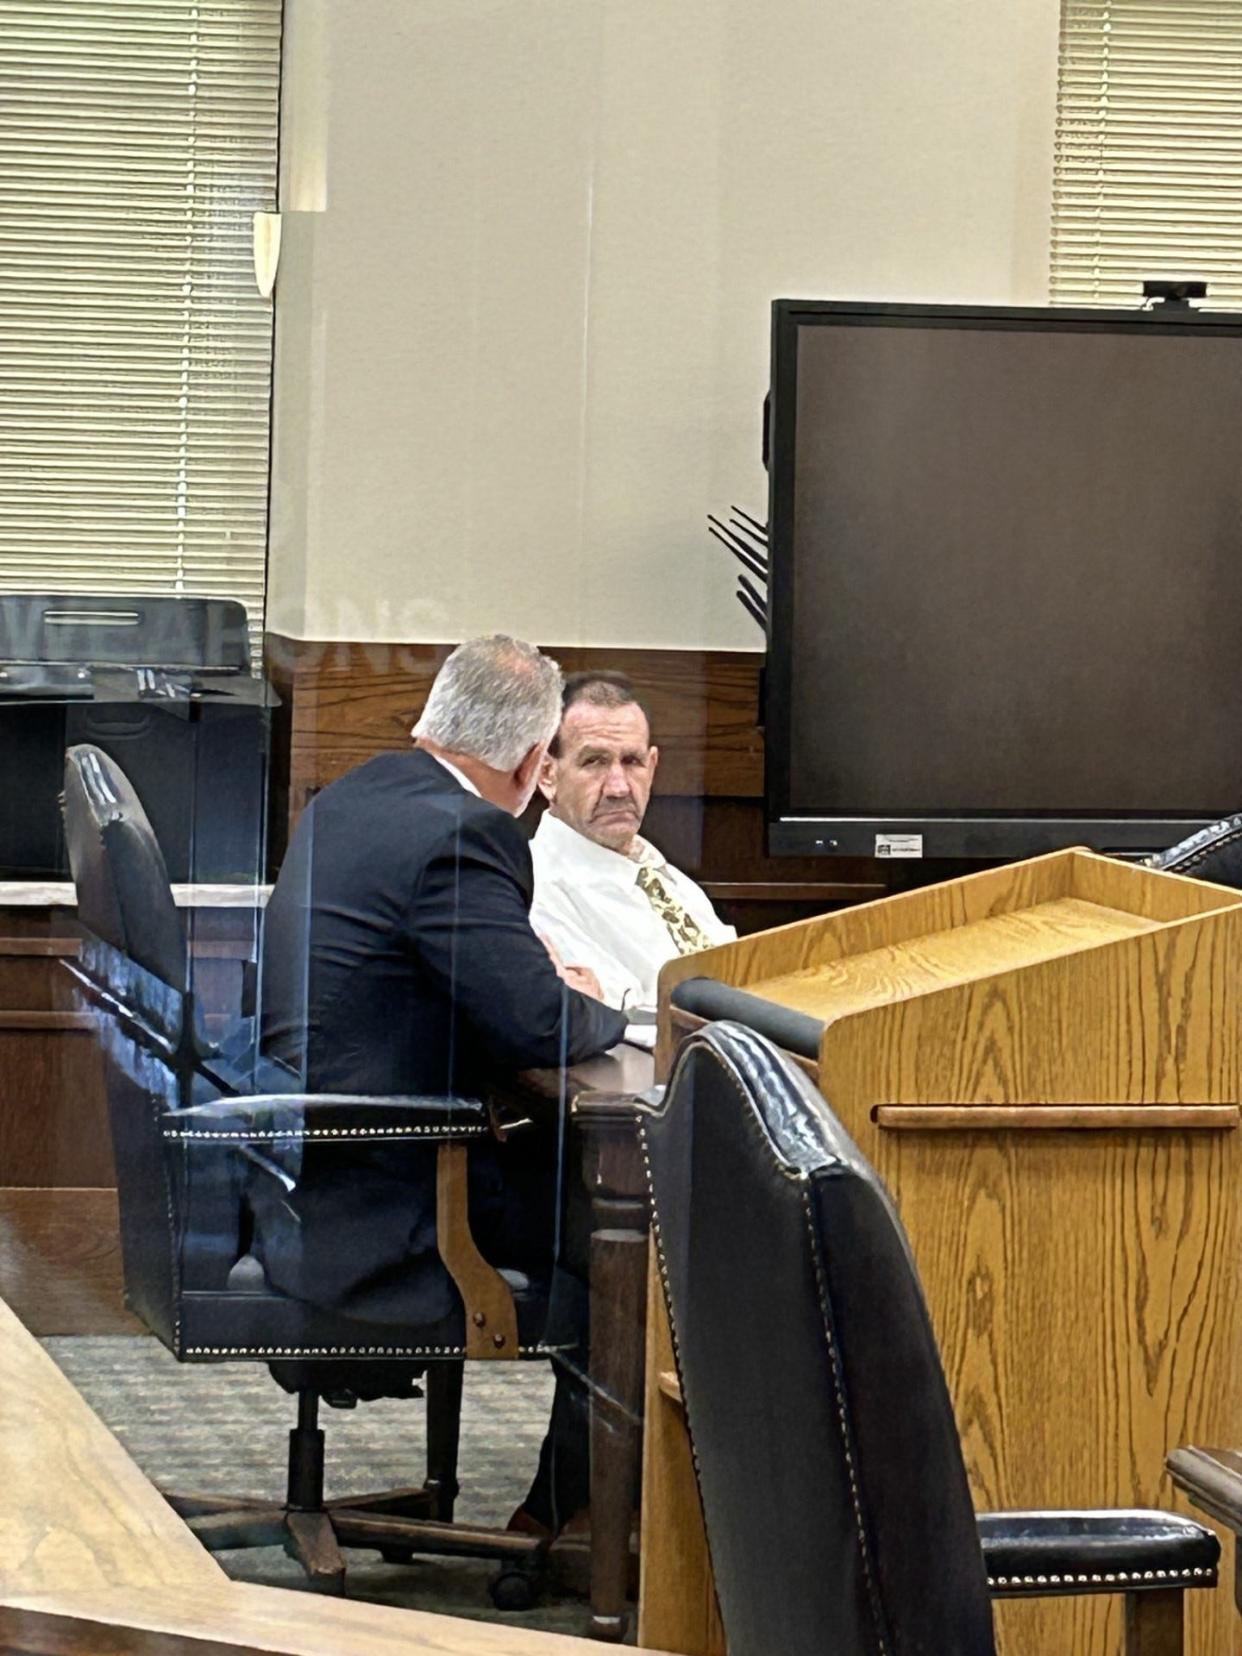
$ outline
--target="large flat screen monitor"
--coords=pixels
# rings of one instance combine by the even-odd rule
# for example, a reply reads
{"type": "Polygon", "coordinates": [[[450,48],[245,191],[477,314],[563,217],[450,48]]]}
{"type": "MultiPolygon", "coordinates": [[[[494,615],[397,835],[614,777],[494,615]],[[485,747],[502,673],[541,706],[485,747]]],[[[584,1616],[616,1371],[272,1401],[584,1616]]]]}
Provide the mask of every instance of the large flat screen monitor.
{"type": "Polygon", "coordinates": [[[770,446],[771,603],[766,727],[770,848],[779,853],[1008,858],[1080,843],[1123,852],[1159,848],[1242,805],[1242,317],[1169,306],[1144,312],[874,305],[779,300],[774,306],[770,446]]]}

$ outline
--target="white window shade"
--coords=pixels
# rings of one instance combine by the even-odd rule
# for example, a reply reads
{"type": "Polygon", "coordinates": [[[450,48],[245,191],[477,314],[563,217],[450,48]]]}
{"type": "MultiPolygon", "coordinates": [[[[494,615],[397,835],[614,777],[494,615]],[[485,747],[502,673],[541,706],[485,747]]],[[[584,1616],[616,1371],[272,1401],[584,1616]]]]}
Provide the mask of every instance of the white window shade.
{"type": "Polygon", "coordinates": [[[1053,213],[1051,292],[1054,303],[1132,306],[1140,302],[1144,277],[1200,277],[1208,281],[1210,308],[1242,307],[1242,0],[1063,0],[1053,213]]]}
{"type": "Polygon", "coordinates": [[[252,214],[275,206],[281,0],[0,0],[0,590],[231,596],[245,602],[255,639],[263,626],[273,307],[257,293],[252,256],[252,214]]]}

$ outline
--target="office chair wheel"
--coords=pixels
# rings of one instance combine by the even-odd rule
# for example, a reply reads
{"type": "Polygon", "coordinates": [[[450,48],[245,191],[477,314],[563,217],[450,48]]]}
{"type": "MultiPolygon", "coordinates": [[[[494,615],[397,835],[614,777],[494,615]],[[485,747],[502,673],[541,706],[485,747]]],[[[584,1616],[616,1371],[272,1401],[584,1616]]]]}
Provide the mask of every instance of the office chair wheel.
{"type": "Polygon", "coordinates": [[[516,1565],[507,1565],[489,1582],[489,1593],[494,1606],[501,1611],[520,1612],[533,1608],[540,1595],[542,1584],[542,1571],[535,1569],[524,1568],[516,1565]]]}
{"type": "Polygon", "coordinates": [[[380,1547],[379,1555],[383,1562],[391,1564],[404,1565],[409,1565],[413,1563],[415,1556],[414,1548],[394,1545],[380,1547]]]}

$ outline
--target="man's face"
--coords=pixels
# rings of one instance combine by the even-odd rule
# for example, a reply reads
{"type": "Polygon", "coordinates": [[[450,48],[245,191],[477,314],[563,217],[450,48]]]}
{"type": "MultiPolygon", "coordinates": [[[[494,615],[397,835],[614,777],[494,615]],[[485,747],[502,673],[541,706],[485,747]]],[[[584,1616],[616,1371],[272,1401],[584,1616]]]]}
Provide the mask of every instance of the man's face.
{"type": "Polygon", "coordinates": [[[560,757],[546,757],[539,782],[553,814],[594,842],[621,853],[628,852],[644,818],[658,759],[658,750],[651,745],[647,721],[639,706],[601,707],[584,701],[574,703],[563,718],[559,732],[560,757]]]}

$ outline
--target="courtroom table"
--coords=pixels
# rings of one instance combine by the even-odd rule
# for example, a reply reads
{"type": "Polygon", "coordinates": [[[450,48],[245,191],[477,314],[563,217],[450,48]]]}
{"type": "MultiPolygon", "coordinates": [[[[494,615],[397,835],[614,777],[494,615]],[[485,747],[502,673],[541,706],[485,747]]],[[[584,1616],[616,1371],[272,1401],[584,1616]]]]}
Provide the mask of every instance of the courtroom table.
{"type": "MultiPolygon", "coordinates": [[[[636,1101],[649,1093],[654,1081],[654,1055],[623,1043],[604,1055],[565,1070],[526,1071],[515,1086],[496,1090],[501,1105],[545,1118],[549,1108],[565,1114],[570,1130],[570,1150],[591,1201],[590,1276],[591,1523],[589,1568],[590,1626],[594,1637],[617,1642],[627,1635],[632,1521],[637,1502],[642,1436],[648,1211],[645,1179],[637,1132],[636,1101]]],[[[553,1565],[570,1581],[582,1579],[574,1565],[572,1536],[553,1547],[553,1565]]]]}
{"type": "Polygon", "coordinates": [[[592,1646],[573,1637],[229,1580],[17,1318],[0,1302],[0,1529],[6,1540],[0,1555],[0,1652],[21,1656],[182,1656],[260,1656],[587,1656],[592,1646]]]}
{"type": "MultiPolygon", "coordinates": [[[[1236,1539],[1235,1552],[1242,1554],[1242,1451],[1187,1447],[1174,1451],[1166,1462],[1173,1484],[1186,1495],[1193,1505],[1231,1531],[1236,1539]]],[[[1235,1566],[1234,1586],[1236,1607],[1242,1614],[1242,1570],[1236,1566],[1242,1562],[1240,1557],[1235,1566]]]]}
{"type": "MultiPolygon", "coordinates": [[[[79,942],[75,891],[68,882],[0,882],[0,1295],[37,1335],[138,1332],[140,1326],[123,1307],[115,1181],[101,1059],[93,1014],[77,1005],[66,962],[76,958],[79,942]]],[[[183,915],[208,1033],[222,1034],[239,1012],[247,963],[254,958],[259,916],[271,887],[247,883],[232,885],[178,885],[173,892],[183,915]]]]}

